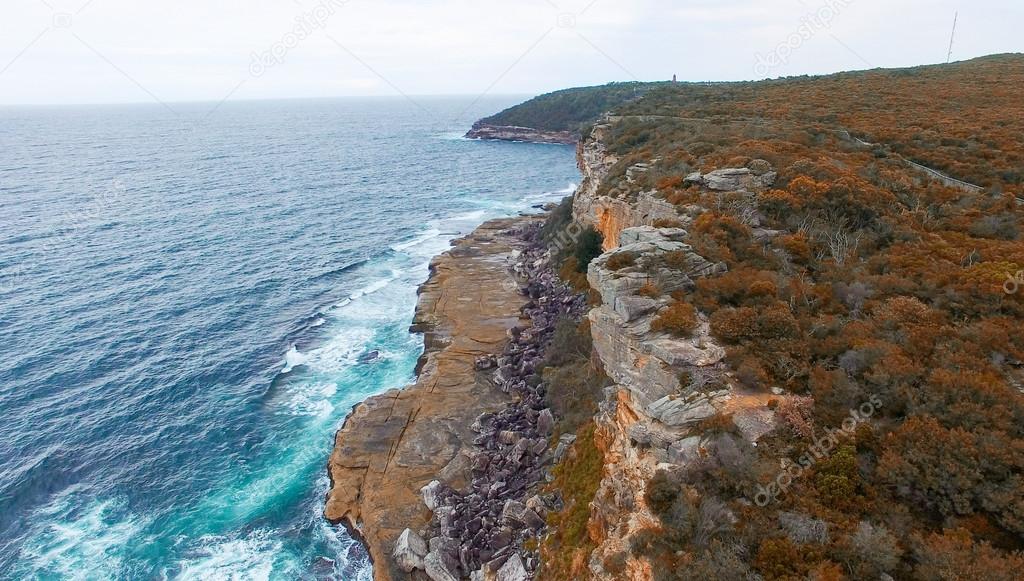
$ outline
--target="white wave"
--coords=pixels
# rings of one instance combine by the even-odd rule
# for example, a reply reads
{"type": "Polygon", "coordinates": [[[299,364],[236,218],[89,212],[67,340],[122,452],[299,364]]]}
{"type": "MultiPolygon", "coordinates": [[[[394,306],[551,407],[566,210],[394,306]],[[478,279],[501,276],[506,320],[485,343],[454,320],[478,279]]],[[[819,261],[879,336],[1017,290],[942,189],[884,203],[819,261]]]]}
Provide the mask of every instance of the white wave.
{"type": "Polygon", "coordinates": [[[442,132],[435,135],[435,138],[448,141],[475,141],[475,140],[465,137],[465,132],[461,131],[449,131],[445,132],[442,132]]]}
{"type": "Polygon", "coordinates": [[[349,297],[352,301],[362,297],[376,292],[384,288],[401,276],[402,272],[398,270],[392,269],[389,277],[377,280],[371,283],[362,289],[354,293],[349,297]]]}
{"type": "Polygon", "coordinates": [[[79,513],[81,499],[76,496],[76,487],[72,487],[61,494],[54,502],[38,511],[31,521],[49,523],[26,543],[21,552],[22,565],[30,569],[32,578],[91,579],[110,579],[122,577],[125,558],[124,552],[137,538],[147,521],[125,511],[125,500],[119,497],[95,502],[79,513]],[[70,518],[66,515],[78,513],[70,518]]]}
{"type": "Polygon", "coordinates": [[[285,355],[284,360],[284,368],[282,369],[282,373],[289,373],[295,367],[305,364],[308,359],[308,356],[300,352],[295,345],[292,345],[285,355]]]}
{"type": "MultiPolygon", "coordinates": [[[[359,544],[345,533],[343,527],[328,523],[323,517],[322,506],[318,503],[314,503],[307,511],[308,524],[316,530],[316,535],[325,542],[331,550],[331,558],[334,562],[336,571],[351,576],[353,581],[372,581],[372,567],[364,550],[359,544]]],[[[317,480],[316,488],[320,493],[319,498],[325,497],[330,487],[330,481],[326,474],[322,474],[317,480]]]]}
{"type": "Polygon", "coordinates": [[[357,363],[358,356],[365,351],[367,345],[373,336],[373,330],[366,328],[350,327],[341,330],[323,345],[303,355],[303,362],[311,371],[321,373],[334,373],[339,372],[357,363]]]}
{"type": "Polygon", "coordinates": [[[318,382],[318,383],[295,385],[288,388],[289,395],[282,400],[285,414],[296,416],[329,416],[334,410],[334,406],[330,400],[337,394],[337,382],[318,382]]]}
{"type": "Polygon", "coordinates": [[[456,215],[452,217],[443,220],[458,221],[474,220],[481,219],[485,215],[486,211],[484,210],[475,210],[456,215]]]}
{"type": "Polygon", "coordinates": [[[570,182],[566,188],[548,192],[528,194],[521,198],[520,202],[528,205],[532,205],[543,202],[556,202],[561,200],[566,196],[574,193],[578,186],[574,183],[570,182]]]}
{"type": "Polygon", "coordinates": [[[182,579],[197,579],[207,581],[216,581],[269,580],[275,567],[275,562],[282,546],[280,541],[271,540],[268,531],[256,530],[243,540],[209,535],[199,538],[200,545],[195,551],[195,555],[181,563],[181,571],[176,577],[182,579]]]}
{"type": "Polygon", "coordinates": [[[440,235],[441,235],[441,231],[435,228],[432,228],[410,240],[392,245],[391,249],[397,252],[400,252],[414,247],[440,235]]]}

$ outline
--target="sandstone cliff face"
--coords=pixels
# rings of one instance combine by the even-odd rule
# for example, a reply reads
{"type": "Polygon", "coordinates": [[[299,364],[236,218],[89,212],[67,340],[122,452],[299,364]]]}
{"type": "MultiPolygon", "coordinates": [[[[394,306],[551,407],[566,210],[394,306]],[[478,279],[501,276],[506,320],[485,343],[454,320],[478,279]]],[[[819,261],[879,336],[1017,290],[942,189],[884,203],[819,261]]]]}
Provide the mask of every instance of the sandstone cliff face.
{"type": "MultiPolygon", "coordinates": [[[[599,188],[608,176],[609,172],[619,159],[608,152],[603,141],[612,121],[596,124],[589,137],[578,145],[578,165],[583,178],[574,198],[573,209],[574,219],[582,224],[592,226],[604,236],[603,249],[609,250],[619,246],[619,234],[626,228],[644,225],[652,225],[656,220],[677,218],[677,213],[671,204],[655,196],[655,192],[639,192],[634,199],[615,198],[598,194],[599,188]]],[[[645,171],[645,166],[629,169],[635,171],[645,171]]]]}
{"type": "MultiPolygon", "coordinates": [[[[679,229],[657,229],[647,226],[621,230],[620,246],[592,261],[587,280],[601,295],[603,304],[589,312],[594,346],[609,376],[616,382],[597,417],[599,441],[606,458],[605,476],[592,506],[591,536],[599,545],[590,558],[590,571],[596,578],[612,580],[620,577],[605,570],[604,560],[629,551],[629,538],[639,531],[656,526],[659,520],[646,508],[642,493],[660,464],[668,462],[681,463],[700,446],[700,438],[692,439],[694,425],[720,412],[731,397],[730,389],[717,387],[727,383],[723,349],[710,336],[708,323],[704,315],[691,337],[679,338],[650,330],[657,313],[671,301],[666,297],[657,300],[636,294],[649,281],[668,291],[692,286],[694,278],[712,275],[724,268],[700,257],[683,241],[687,232],[679,229]],[[668,252],[685,252],[691,269],[683,275],[654,266],[658,258],[668,252]],[[621,252],[637,256],[636,265],[616,271],[608,269],[608,261],[621,252]],[[679,381],[684,372],[696,380],[679,381]]],[[[626,569],[629,579],[650,579],[650,565],[629,557],[626,569]]]]}
{"type": "MultiPolygon", "coordinates": [[[[723,273],[725,264],[712,264],[689,246],[686,228],[652,228],[657,219],[688,226],[703,209],[691,206],[680,211],[651,192],[640,192],[629,199],[598,196],[599,186],[617,160],[608,154],[601,140],[609,126],[598,126],[590,138],[579,146],[579,164],[585,178],[574,199],[574,218],[599,230],[604,236],[606,252],[590,264],[587,282],[601,295],[601,305],[589,312],[595,351],[615,385],[609,388],[597,419],[597,442],[606,458],[604,477],[591,507],[589,534],[598,546],[589,559],[590,574],[596,579],[652,579],[652,565],[630,553],[630,537],[643,530],[658,526],[659,522],[645,504],[645,487],[659,467],[690,464],[737,447],[733,436],[701,434],[700,421],[722,413],[731,413],[742,437],[752,443],[776,426],[765,395],[749,393],[740,388],[724,362],[725,350],[712,339],[706,314],[698,313],[699,323],[688,338],[652,331],[651,324],[672,299],[643,297],[638,291],[650,282],[665,293],[692,287],[696,279],[723,273]],[[622,253],[630,254],[632,266],[613,270],[608,261],[622,253]],[[665,268],[660,261],[668,252],[675,256],[673,269],[665,268]],[[610,558],[621,564],[612,573],[605,567],[610,558]]],[[[704,175],[692,174],[687,180],[707,189],[721,191],[755,191],[770,186],[776,176],[767,167],[729,168],[704,175]]]]}

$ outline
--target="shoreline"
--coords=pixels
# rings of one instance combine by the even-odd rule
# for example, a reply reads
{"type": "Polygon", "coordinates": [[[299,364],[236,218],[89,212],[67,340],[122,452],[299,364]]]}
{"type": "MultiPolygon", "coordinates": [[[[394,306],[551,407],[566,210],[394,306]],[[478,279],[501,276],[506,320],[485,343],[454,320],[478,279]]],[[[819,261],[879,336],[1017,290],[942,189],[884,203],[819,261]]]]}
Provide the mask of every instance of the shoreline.
{"type": "Polygon", "coordinates": [[[422,530],[429,525],[432,515],[421,499],[420,488],[439,477],[457,486],[471,481],[469,455],[476,435],[469,427],[481,413],[500,410],[512,400],[494,385],[488,374],[477,372],[474,366],[479,357],[499,354],[508,340],[507,329],[522,323],[521,309],[527,303],[507,266],[515,250],[523,244],[507,231],[543,220],[545,214],[493,219],[477,227],[472,233],[453,242],[450,249],[432,259],[427,280],[417,289],[418,301],[410,331],[424,334],[424,351],[416,365],[417,380],[409,386],[375,395],[354,406],[337,432],[327,471],[331,482],[323,514],[329,522],[345,525],[351,536],[367,549],[376,581],[400,578],[405,574],[393,566],[390,554],[395,541],[404,529],[422,530]]]}
{"type": "Polygon", "coordinates": [[[465,135],[466,139],[474,139],[496,141],[505,141],[519,143],[534,143],[555,144],[577,146],[580,137],[568,131],[552,131],[540,130],[528,127],[492,125],[477,122],[465,135]]]}

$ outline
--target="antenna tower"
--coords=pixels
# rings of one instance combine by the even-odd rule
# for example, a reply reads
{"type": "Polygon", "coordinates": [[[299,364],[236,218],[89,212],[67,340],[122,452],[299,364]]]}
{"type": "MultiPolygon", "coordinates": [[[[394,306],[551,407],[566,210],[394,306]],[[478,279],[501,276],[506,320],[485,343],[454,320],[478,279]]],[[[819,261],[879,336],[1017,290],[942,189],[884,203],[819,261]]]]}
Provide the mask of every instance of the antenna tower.
{"type": "Polygon", "coordinates": [[[956,29],[958,17],[958,10],[954,16],[954,21],[950,39],[946,63],[948,64],[950,62],[953,49],[953,46],[956,29]]]}

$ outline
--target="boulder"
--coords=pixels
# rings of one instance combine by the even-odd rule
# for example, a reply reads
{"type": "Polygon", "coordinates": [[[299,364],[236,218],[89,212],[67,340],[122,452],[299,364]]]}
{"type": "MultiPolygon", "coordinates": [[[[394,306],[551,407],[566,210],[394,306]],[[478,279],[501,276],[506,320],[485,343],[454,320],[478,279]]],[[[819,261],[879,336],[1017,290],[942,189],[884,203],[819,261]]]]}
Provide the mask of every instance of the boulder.
{"type": "Polygon", "coordinates": [[[702,176],[702,182],[707,188],[718,191],[758,191],[763,190],[773,185],[777,176],[775,172],[770,171],[759,174],[748,168],[723,168],[711,172],[702,176]]]}
{"type": "Polygon", "coordinates": [[[539,495],[534,495],[528,499],[525,504],[527,508],[533,511],[543,518],[546,515],[549,509],[548,503],[539,495]]]}
{"type": "Polygon", "coordinates": [[[554,428],[554,419],[551,410],[546,408],[539,413],[537,420],[537,429],[538,433],[544,436],[547,436],[551,434],[554,428]]]}
{"type": "Polygon", "coordinates": [[[475,369],[480,371],[485,370],[492,369],[495,365],[495,360],[494,356],[490,355],[487,355],[476,358],[474,364],[475,369]]]}
{"type": "Polygon", "coordinates": [[[702,367],[715,364],[725,358],[726,353],[724,348],[708,340],[696,339],[679,339],[666,337],[661,339],[648,341],[646,346],[651,354],[670,366],[681,367],[702,367]]]}
{"type": "Polygon", "coordinates": [[[565,455],[576,439],[575,434],[564,434],[560,436],[554,455],[554,460],[556,463],[561,462],[565,455]]]}
{"type": "Polygon", "coordinates": [[[667,241],[683,242],[687,236],[687,230],[679,228],[656,228],[652,226],[639,226],[625,229],[621,232],[619,240],[621,246],[627,246],[638,243],[653,243],[667,241]]]}
{"type": "Polygon", "coordinates": [[[629,426],[627,433],[630,439],[635,445],[644,446],[649,445],[651,440],[649,427],[646,423],[638,422],[629,426]]]}
{"type": "Polygon", "coordinates": [[[515,500],[510,499],[506,501],[501,514],[501,522],[505,524],[513,526],[525,524],[524,513],[527,510],[524,504],[515,500]]]}
{"type": "Polygon", "coordinates": [[[407,527],[401,534],[396,542],[392,555],[397,565],[404,571],[408,573],[415,569],[424,569],[424,559],[428,552],[427,542],[424,539],[407,527]]]}
{"type": "Polygon", "coordinates": [[[773,170],[771,163],[763,159],[754,159],[747,164],[747,167],[756,175],[765,175],[773,170]]]}
{"type": "Polygon", "coordinates": [[[441,482],[437,480],[434,480],[421,488],[420,492],[424,503],[429,510],[435,511],[438,505],[438,494],[442,486],[441,482]]]}
{"type": "Polygon", "coordinates": [[[546,520],[533,510],[526,508],[522,514],[523,523],[532,530],[542,530],[546,525],[546,520]]]}
{"type": "Polygon", "coordinates": [[[607,258],[611,253],[602,256],[606,260],[596,259],[588,267],[587,279],[591,287],[599,292],[605,304],[614,305],[619,297],[632,295],[650,281],[649,275],[643,272],[611,271],[603,268],[607,258]]]}
{"type": "Polygon", "coordinates": [[[656,309],[661,304],[656,300],[651,298],[639,296],[622,296],[615,301],[614,310],[621,315],[626,322],[634,321],[640,317],[649,313],[656,309]]]}
{"type": "Polygon", "coordinates": [[[492,549],[499,550],[509,546],[512,542],[514,536],[512,530],[508,528],[501,528],[490,538],[490,546],[492,549]]]}
{"type": "Polygon", "coordinates": [[[716,414],[717,410],[707,398],[699,398],[691,401],[680,397],[666,396],[650,404],[646,410],[649,415],[669,427],[679,427],[698,422],[716,414]]]}
{"type": "Polygon", "coordinates": [[[434,581],[461,581],[457,569],[440,551],[431,551],[424,557],[424,569],[428,577],[434,581]]]}
{"type": "Polygon", "coordinates": [[[673,443],[668,449],[668,462],[680,465],[688,465],[700,458],[700,444],[701,438],[698,436],[691,436],[673,443]]]}
{"type": "Polygon", "coordinates": [[[522,560],[518,554],[514,554],[508,559],[502,567],[497,571],[496,581],[528,581],[530,577],[526,570],[522,560]]]}

